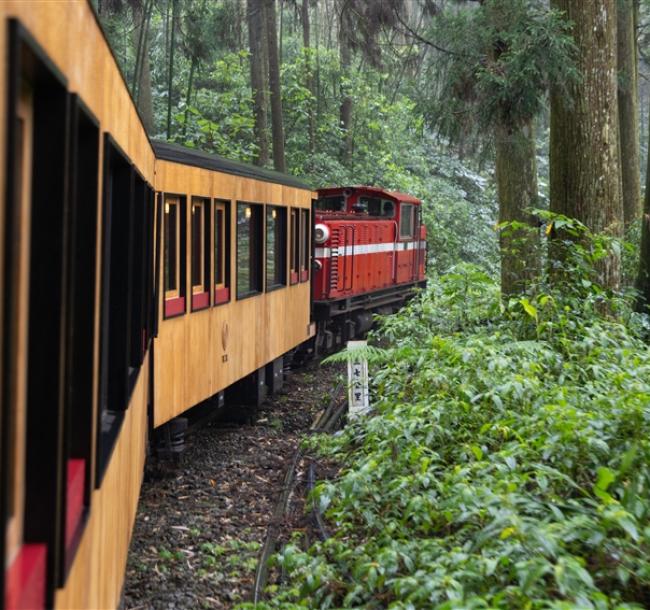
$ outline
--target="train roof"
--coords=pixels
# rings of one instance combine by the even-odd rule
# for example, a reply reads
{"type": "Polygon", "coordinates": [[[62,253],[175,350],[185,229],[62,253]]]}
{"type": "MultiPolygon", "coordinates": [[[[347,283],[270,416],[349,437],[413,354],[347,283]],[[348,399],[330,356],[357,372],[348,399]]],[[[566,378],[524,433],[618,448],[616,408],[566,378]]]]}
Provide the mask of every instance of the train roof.
{"type": "Polygon", "coordinates": [[[288,186],[308,190],[313,190],[306,183],[293,176],[225,158],[214,154],[210,154],[199,150],[185,147],[181,145],[158,141],[152,141],[153,146],[156,157],[163,160],[180,163],[197,167],[239,176],[288,186]]]}
{"type": "Polygon", "coordinates": [[[400,202],[409,203],[420,205],[422,201],[412,195],[396,191],[387,190],[380,187],[361,185],[351,185],[353,186],[341,187],[331,187],[318,189],[318,194],[326,196],[340,194],[347,190],[357,190],[380,196],[387,196],[400,202]]]}

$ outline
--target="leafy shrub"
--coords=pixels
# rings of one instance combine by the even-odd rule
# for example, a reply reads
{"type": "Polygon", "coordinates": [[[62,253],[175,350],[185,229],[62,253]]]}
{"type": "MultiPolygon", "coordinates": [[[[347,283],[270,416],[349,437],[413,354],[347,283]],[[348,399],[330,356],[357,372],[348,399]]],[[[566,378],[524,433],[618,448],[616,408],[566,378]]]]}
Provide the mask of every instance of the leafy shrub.
{"type": "Polygon", "coordinates": [[[276,558],[289,576],[268,607],[297,608],[436,608],[441,610],[485,608],[568,609],[626,609],[650,607],[650,352],[638,335],[639,321],[621,301],[597,286],[593,267],[607,252],[612,243],[590,236],[580,224],[558,217],[551,220],[579,238],[560,245],[566,250],[560,265],[552,271],[554,283],[545,277],[535,293],[502,304],[496,283],[482,271],[465,265],[431,281],[428,289],[399,314],[382,320],[378,334],[388,348],[372,350],[374,415],[349,426],[340,436],[319,438],[316,449],[342,464],[339,478],[318,485],[315,495],[336,534],[306,551],[290,545],[276,558]]]}

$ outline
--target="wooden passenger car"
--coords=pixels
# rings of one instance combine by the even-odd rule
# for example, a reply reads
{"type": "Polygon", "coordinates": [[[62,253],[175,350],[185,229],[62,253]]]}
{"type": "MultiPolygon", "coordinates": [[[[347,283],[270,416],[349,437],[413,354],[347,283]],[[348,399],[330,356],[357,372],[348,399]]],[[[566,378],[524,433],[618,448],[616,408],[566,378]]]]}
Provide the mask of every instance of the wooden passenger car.
{"type": "Polygon", "coordinates": [[[165,238],[176,231],[185,235],[174,252],[165,244],[160,279],[165,298],[160,313],[159,333],[155,343],[154,424],[158,426],[275,360],[310,337],[309,241],[312,194],[298,180],[168,144],[154,144],[158,159],[156,165],[156,189],[161,192],[165,238]],[[303,220],[290,228],[289,220],[297,215],[303,220]],[[177,215],[181,222],[170,220],[177,215]]]}
{"type": "Polygon", "coordinates": [[[17,0],[0,2],[0,287],[0,520],[3,525],[0,548],[5,564],[0,573],[0,607],[112,608],[119,603],[127,554],[142,477],[148,435],[152,429],[225,390],[237,398],[237,384],[263,379],[260,372],[309,336],[310,218],[313,193],[294,179],[150,142],[89,1],[35,2],[17,0]]]}

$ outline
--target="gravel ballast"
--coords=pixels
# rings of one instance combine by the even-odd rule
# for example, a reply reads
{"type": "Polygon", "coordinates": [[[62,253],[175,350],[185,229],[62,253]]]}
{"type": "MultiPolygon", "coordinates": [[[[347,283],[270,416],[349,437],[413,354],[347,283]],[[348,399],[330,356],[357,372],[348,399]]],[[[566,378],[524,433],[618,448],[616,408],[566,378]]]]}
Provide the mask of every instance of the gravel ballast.
{"type": "MultiPolygon", "coordinates": [[[[270,397],[260,409],[255,422],[249,425],[237,425],[214,421],[193,429],[186,439],[186,449],[179,464],[174,468],[167,467],[165,477],[152,477],[143,484],[128,560],[123,605],[127,610],[201,608],[231,608],[237,603],[249,599],[258,558],[282,488],[284,476],[300,442],[307,435],[316,416],[332,399],[340,369],[336,367],[313,365],[290,374],[281,393],[270,397]]],[[[279,525],[285,537],[306,526],[301,501],[293,501],[290,516],[279,525]]],[[[297,489],[295,495],[302,498],[302,490],[297,489]]]]}

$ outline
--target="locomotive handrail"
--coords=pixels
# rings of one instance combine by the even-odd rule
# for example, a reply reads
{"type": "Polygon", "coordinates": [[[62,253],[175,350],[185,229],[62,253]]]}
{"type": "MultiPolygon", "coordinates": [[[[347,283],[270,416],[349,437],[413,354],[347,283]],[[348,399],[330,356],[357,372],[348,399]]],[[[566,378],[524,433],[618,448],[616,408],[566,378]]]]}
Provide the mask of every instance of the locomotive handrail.
{"type": "Polygon", "coordinates": [[[397,283],[397,268],[398,248],[397,248],[399,236],[399,227],[396,220],[392,222],[395,226],[395,235],[393,245],[394,245],[393,250],[393,275],[392,279],[393,283],[397,283]]]}

